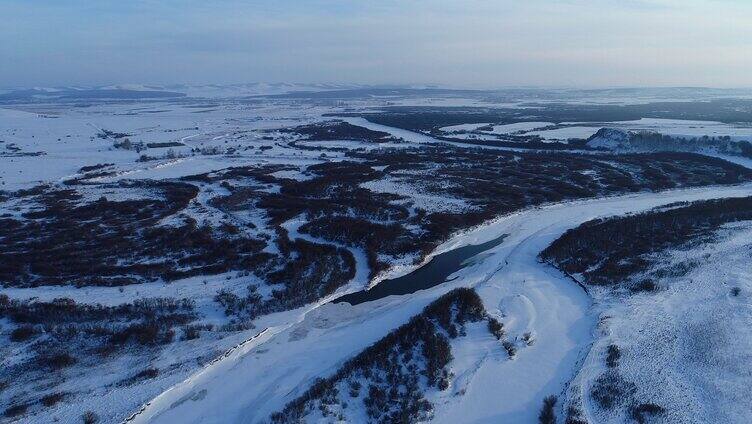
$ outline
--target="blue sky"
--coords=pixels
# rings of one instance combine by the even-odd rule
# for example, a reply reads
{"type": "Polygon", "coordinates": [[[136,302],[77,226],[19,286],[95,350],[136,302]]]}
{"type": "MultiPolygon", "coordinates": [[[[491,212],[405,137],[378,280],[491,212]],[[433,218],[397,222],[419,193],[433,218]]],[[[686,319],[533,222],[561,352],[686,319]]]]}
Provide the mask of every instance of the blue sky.
{"type": "Polygon", "coordinates": [[[472,0],[371,0],[367,1],[305,0],[248,1],[144,0],[115,1],[103,0],[0,0],[0,14],[4,23],[0,28],[0,86],[83,85],[138,83],[329,82],[380,84],[434,84],[458,87],[561,86],[685,86],[752,87],[752,0],[516,0],[512,1],[472,0]]]}

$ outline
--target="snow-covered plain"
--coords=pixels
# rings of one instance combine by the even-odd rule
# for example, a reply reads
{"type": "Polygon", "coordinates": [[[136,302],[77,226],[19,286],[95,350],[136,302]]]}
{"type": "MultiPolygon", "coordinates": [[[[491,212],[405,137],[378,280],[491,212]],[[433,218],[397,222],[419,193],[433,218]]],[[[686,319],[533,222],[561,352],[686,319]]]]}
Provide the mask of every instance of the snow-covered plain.
{"type": "Polygon", "coordinates": [[[262,138],[260,130],[296,125],[321,115],[321,110],[302,110],[283,106],[275,107],[250,108],[230,103],[205,112],[178,104],[159,104],[147,108],[128,105],[106,105],[93,108],[72,108],[68,106],[27,106],[22,110],[0,108],[0,148],[9,151],[8,146],[16,146],[20,151],[3,158],[3,165],[0,169],[0,190],[14,190],[48,182],[57,182],[78,175],[81,167],[99,164],[113,164],[117,169],[116,178],[174,178],[228,167],[228,162],[283,163],[315,162],[314,155],[292,149],[287,149],[262,138]],[[125,133],[133,143],[180,143],[184,145],[167,148],[150,148],[140,152],[114,148],[112,140],[103,139],[96,136],[103,130],[125,133]],[[216,148],[221,154],[231,147],[241,152],[236,155],[190,157],[191,148],[200,149],[216,148]],[[259,158],[256,150],[242,150],[251,147],[256,149],[261,146],[273,147],[259,158]],[[137,161],[142,153],[157,158],[148,162],[137,161]],[[232,156],[245,155],[242,161],[232,156]],[[170,149],[175,157],[167,157],[170,149]],[[39,153],[41,156],[23,155],[39,153]]]}

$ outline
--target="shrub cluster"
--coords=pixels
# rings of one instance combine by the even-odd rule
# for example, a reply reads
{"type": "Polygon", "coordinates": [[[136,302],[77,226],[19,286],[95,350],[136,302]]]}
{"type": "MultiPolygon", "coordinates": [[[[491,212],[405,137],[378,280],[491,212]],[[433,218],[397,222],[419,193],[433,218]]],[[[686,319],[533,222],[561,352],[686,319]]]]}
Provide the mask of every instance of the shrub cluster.
{"type": "MultiPolygon", "coordinates": [[[[17,329],[22,329],[23,336],[37,333],[37,328],[44,329],[47,336],[67,344],[81,336],[86,340],[100,340],[110,347],[117,347],[133,342],[143,345],[156,345],[169,343],[175,334],[171,327],[188,324],[195,319],[194,302],[190,300],[178,300],[171,298],[145,298],[136,300],[132,303],[109,306],[86,304],[79,304],[68,298],[58,298],[48,302],[10,299],[5,295],[0,295],[0,318],[6,318],[17,324],[21,324],[17,329]]],[[[73,363],[68,354],[45,355],[39,358],[40,363],[56,368],[64,367],[73,363]]]]}
{"type": "MultiPolygon", "coordinates": [[[[683,246],[687,243],[705,238],[722,225],[727,223],[752,219],[752,197],[744,198],[734,198],[696,202],[688,205],[660,209],[639,214],[589,221],[567,232],[555,241],[540,254],[542,259],[571,274],[582,274],[587,284],[598,285],[618,285],[628,282],[630,276],[648,269],[651,264],[650,255],[669,248],[683,246]]],[[[657,286],[652,280],[643,279],[627,287],[632,291],[654,291],[657,286]]]]}
{"type": "MultiPolygon", "coordinates": [[[[223,234],[217,237],[213,228],[196,226],[195,222],[188,222],[181,226],[159,226],[160,221],[184,209],[199,191],[192,185],[183,183],[151,182],[119,183],[118,187],[144,196],[152,194],[139,200],[111,201],[104,197],[92,202],[82,203],[79,195],[72,190],[44,190],[31,196],[42,208],[26,213],[22,220],[10,218],[0,219],[0,283],[12,286],[65,285],[63,284],[112,286],[137,283],[161,278],[171,280],[201,274],[215,274],[234,269],[255,269],[269,257],[261,252],[265,245],[265,241],[223,234]]],[[[16,197],[24,197],[23,193],[16,193],[16,197]]]]}
{"type": "Polygon", "coordinates": [[[450,376],[448,366],[452,359],[451,349],[447,337],[456,337],[462,334],[466,323],[481,321],[486,317],[481,300],[472,289],[456,289],[442,296],[427,306],[422,313],[414,317],[406,324],[398,328],[348,361],[333,375],[325,379],[320,379],[300,397],[287,404],[283,410],[272,415],[272,423],[300,422],[316,408],[326,415],[341,414],[348,402],[362,401],[370,420],[377,422],[413,422],[426,419],[433,407],[424,397],[424,390],[431,388],[442,390],[448,389],[450,376]],[[341,390],[346,391],[347,397],[342,394],[341,390]]]}

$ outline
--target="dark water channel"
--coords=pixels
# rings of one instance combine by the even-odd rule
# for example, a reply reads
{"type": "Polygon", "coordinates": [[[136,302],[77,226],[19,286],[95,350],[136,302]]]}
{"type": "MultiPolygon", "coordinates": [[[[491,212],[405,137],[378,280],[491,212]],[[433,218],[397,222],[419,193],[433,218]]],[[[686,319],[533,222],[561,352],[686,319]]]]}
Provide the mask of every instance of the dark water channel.
{"type": "Polygon", "coordinates": [[[471,264],[468,260],[481,253],[497,246],[504,240],[506,234],[482,244],[465,246],[448,251],[435,256],[428,263],[408,274],[397,278],[384,280],[369,290],[365,290],[349,294],[336,299],[334,303],[346,302],[354,305],[383,298],[392,295],[401,295],[413,293],[446,282],[447,277],[471,264]]]}

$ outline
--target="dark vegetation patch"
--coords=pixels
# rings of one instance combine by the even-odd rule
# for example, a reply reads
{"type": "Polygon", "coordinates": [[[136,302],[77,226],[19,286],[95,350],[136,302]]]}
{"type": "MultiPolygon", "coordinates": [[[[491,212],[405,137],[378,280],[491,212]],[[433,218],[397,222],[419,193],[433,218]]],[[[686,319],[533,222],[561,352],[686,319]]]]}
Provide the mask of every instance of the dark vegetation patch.
{"type": "MultiPolygon", "coordinates": [[[[41,398],[39,391],[16,390],[12,392],[0,390],[0,404],[5,406],[23,400],[23,407],[40,402],[43,407],[53,406],[70,394],[53,391],[70,376],[89,367],[96,367],[115,355],[129,354],[156,353],[166,344],[172,342],[177,328],[187,329],[198,317],[192,300],[178,300],[170,298],[144,298],[135,300],[131,303],[110,306],[77,303],[71,299],[59,298],[49,301],[11,299],[5,295],[0,295],[0,320],[5,320],[17,326],[11,337],[20,329],[28,341],[27,350],[29,359],[6,366],[1,373],[3,380],[13,381],[13,388],[37,387],[49,392],[41,398]]],[[[146,369],[120,382],[121,386],[133,384],[157,376],[158,370],[146,369]]]]}
{"type": "Polygon", "coordinates": [[[83,413],[81,417],[83,424],[95,424],[100,421],[99,420],[99,416],[95,413],[92,411],[87,411],[83,413]]]}
{"type": "Polygon", "coordinates": [[[514,358],[515,357],[517,352],[517,348],[515,344],[512,342],[508,340],[502,340],[502,345],[505,350],[510,358],[514,358]]]}
{"type": "Polygon", "coordinates": [[[79,304],[70,299],[60,298],[47,302],[9,299],[6,295],[0,295],[0,318],[5,318],[23,328],[29,328],[34,332],[44,333],[33,348],[41,352],[38,358],[39,363],[54,368],[63,368],[76,362],[70,351],[107,354],[133,343],[141,345],[154,346],[170,342],[174,334],[173,327],[187,324],[197,318],[192,301],[167,298],[145,298],[136,300],[132,303],[110,306],[79,304]]]}
{"type": "Polygon", "coordinates": [[[643,151],[643,152],[662,151],[701,152],[705,151],[747,157],[752,157],[752,142],[740,140],[732,140],[730,136],[713,137],[709,136],[693,137],[682,137],[662,134],[657,132],[643,131],[634,132],[608,128],[603,128],[587,140],[589,142],[600,139],[613,140],[618,140],[614,145],[614,150],[643,151]]]}
{"type": "Polygon", "coordinates": [[[483,321],[486,317],[482,302],[474,290],[462,288],[451,291],[430,304],[419,314],[345,363],[335,374],[327,378],[317,380],[315,384],[299,397],[286,405],[283,410],[272,415],[272,423],[300,422],[318,409],[325,417],[347,421],[349,405],[362,404],[371,422],[409,423],[427,419],[433,407],[425,398],[425,390],[444,390],[448,388],[451,377],[449,367],[452,357],[449,339],[463,336],[466,323],[483,321]]]}
{"type": "MultiPolygon", "coordinates": [[[[626,380],[614,369],[609,369],[597,378],[590,389],[590,395],[598,407],[604,410],[611,411],[618,409],[626,411],[628,417],[635,422],[641,424],[652,422],[651,418],[655,418],[666,413],[664,408],[652,402],[640,402],[636,397],[637,388],[635,384],[626,380]]],[[[587,422],[576,407],[570,406],[566,424],[579,424],[587,422]]]]}
{"type": "Polygon", "coordinates": [[[36,361],[39,366],[48,368],[54,370],[58,370],[72,366],[77,362],[77,359],[67,352],[63,351],[58,352],[50,352],[41,354],[37,356],[36,361]]]}
{"type": "Polygon", "coordinates": [[[311,218],[350,214],[365,219],[377,220],[377,221],[403,219],[408,216],[408,211],[403,207],[389,204],[393,201],[400,200],[400,196],[373,192],[358,186],[362,183],[383,178],[385,174],[372,168],[369,164],[357,162],[329,162],[311,166],[306,170],[315,177],[301,181],[289,179],[280,179],[274,182],[280,185],[279,193],[270,193],[262,198],[257,205],[266,211],[274,224],[278,224],[304,213],[311,218]]]}
{"type": "Polygon", "coordinates": [[[378,255],[387,255],[393,257],[398,257],[410,252],[414,249],[415,236],[403,226],[394,222],[386,224],[372,222],[365,219],[342,216],[336,217],[314,219],[300,228],[300,231],[318,237],[338,242],[349,246],[362,248],[366,253],[371,277],[388,268],[388,263],[381,261],[378,255]]]}
{"type": "Polygon", "coordinates": [[[398,141],[392,136],[386,132],[372,130],[367,128],[340,121],[328,121],[279,130],[283,133],[297,134],[309,141],[320,141],[347,140],[380,143],[398,141]]]}
{"type": "Polygon", "coordinates": [[[503,324],[496,319],[491,316],[488,320],[488,328],[490,333],[494,335],[497,340],[501,340],[505,333],[504,329],[503,324]]]}
{"type": "Polygon", "coordinates": [[[544,398],[542,408],[539,414],[538,420],[540,424],[556,424],[556,419],[555,406],[557,402],[556,396],[551,395],[544,398]]]}
{"type": "MultiPolygon", "coordinates": [[[[623,378],[616,369],[609,369],[600,375],[593,384],[590,390],[590,395],[600,409],[611,411],[618,408],[622,408],[627,412],[627,416],[637,423],[641,424],[651,422],[651,418],[665,414],[665,409],[657,404],[650,402],[641,402],[636,399],[637,386],[623,378]]],[[[580,415],[578,410],[574,407],[569,406],[572,414],[568,414],[567,423],[570,423],[570,418],[572,424],[578,424],[586,422],[580,415]]]]}
{"type": "Polygon", "coordinates": [[[473,108],[455,107],[387,107],[384,112],[367,113],[335,114],[339,116],[355,116],[362,117],[371,122],[392,127],[414,131],[438,131],[439,128],[463,124],[480,123],[487,123],[504,124],[525,121],[530,112],[524,109],[473,108]]]}
{"type": "Polygon", "coordinates": [[[582,410],[577,406],[570,405],[567,409],[566,413],[565,424],[589,424],[587,420],[583,416],[582,410]]]}
{"type": "Polygon", "coordinates": [[[36,332],[33,326],[27,325],[23,325],[18,327],[11,331],[10,338],[11,342],[20,342],[25,341],[31,338],[36,332]]]}
{"type": "MultiPolygon", "coordinates": [[[[687,243],[695,243],[706,239],[721,226],[728,223],[752,219],[752,197],[694,202],[688,205],[667,209],[660,209],[639,214],[590,221],[568,231],[541,253],[541,258],[569,274],[581,274],[586,284],[617,287],[624,286],[633,291],[651,291],[657,288],[654,281],[647,279],[632,282],[629,277],[648,269],[654,264],[653,254],[670,248],[687,247],[687,243]]],[[[692,265],[687,265],[678,270],[666,270],[663,274],[680,275],[688,271],[692,265]]]]}
{"type": "Polygon", "coordinates": [[[88,172],[100,170],[114,165],[113,163],[102,163],[104,164],[99,164],[88,166],[81,167],[79,170],[80,173],[86,173],[88,172]]]}
{"type": "Polygon", "coordinates": [[[439,140],[469,145],[476,145],[524,149],[547,151],[588,150],[595,150],[588,147],[586,139],[572,138],[568,139],[567,142],[553,141],[546,141],[538,135],[533,134],[529,135],[494,134],[482,133],[476,131],[472,133],[478,134],[478,138],[459,138],[435,133],[431,135],[439,140]]]}
{"type": "Polygon", "coordinates": [[[55,405],[61,401],[64,400],[68,393],[62,392],[56,392],[43,396],[40,400],[41,404],[46,407],[51,407],[55,405]]]}
{"type": "Polygon", "coordinates": [[[264,298],[259,294],[256,286],[249,286],[246,293],[241,295],[221,288],[213,299],[223,307],[227,316],[237,318],[241,325],[261,315],[289,309],[307,304],[333,293],[339,287],[351,280],[355,275],[356,265],[352,254],[347,250],[330,245],[313,243],[300,239],[290,241],[285,239],[279,260],[280,267],[267,274],[267,281],[275,286],[270,297],[264,298]]]}
{"type": "Polygon", "coordinates": [[[211,324],[195,324],[193,325],[187,325],[183,327],[183,334],[180,340],[194,340],[200,338],[201,334],[201,331],[211,331],[215,327],[211,324]]]}
{"type": "Polygon", "coordinates": [[[270,273],[267,277],[272,284],[282,284],[285,289],[273,291],[274,299],[265,307],[277,310],[309,303],[331,293],[355,276],[355,260],[349,251],[330,245],[312,243],[301,239],[297,239],[286,244],[281,250],[286,255],[288,259],[280,270],[270,273]]]}
{"type": "Polygon", "coordinates": [[[22,415],[27,411],[30,406],[29,404],[19,404],[13,405],[5,409],[4,413],[5,417],[10,417],[8,418],[16,417],[22,415]]]}
{"type": "Polygon", "coordinates": [[[24,287],[45,285],[112,286],[140,283],[159,279],[172,280],[195,275],[220,273],[235,269],[255,269],[268,258],[261,251],[266,243],[261,240],[217,234],[217,230],[190,220],[178,226],[159,225],[160,220],[170,217],[184,209],[198,192],[195,186],[183,183],[159,182],[130,182],[119,185],[136,193],[152,193],[142,199],[113,201],[103,197],[96,201],[84,203],[74,189],[48,189],[13,193],[18,197],[30,197],[29,201],[40,205],[38,209],[25,213],[22,220],[10,218],[0,219],[0,282],[7,286],[24,287]]]}
{"type": "Polygon", "coordinates": [[[147,368],[139,372],[118,382],[117,386],[129,386],[145,380],[152,379],[159,375],[159,370],[156,368],[147,368]]]}
{"type": "Polygon", "coordinates": [[[0,295],[0,317],[7,318],[13,323],[51,326],[76,323],[80,324],[90,322],[115,319],[122,320],[166,318],[176,322],[182,322],[192,316],[193,302],[189,300],[178,300],[170,298],[147,298],[137,299],[132,303],[113,306],[107,306],[88,304],[79,304],[68,298],[58,298],[48,302],[26,300],[22,301],[9,298],[5,295],[0,295]]]}
{"type": "MultiPolygon", "coordinates": [[[[335,163],[325,163],[311,166],[306,170],[313,178],[301,181],[275,177],[269,174],[285,168],[256,169],[252,168],[234,168],[220,175],[203,177],[213,182],[219,182],[232,193],[212,199],[212,205],[228,213],[233,213],[250,208],[261,208],[269,218],[269,224],[276,228],[278,247],[284,258],[299,258],[283,265],[283,269],[270,275],[272,282],[287,281],[305,265],[316,267],[316,255],[320,256],[327,262],[341,267],[341,271],[337,271],[334,284],[330,284],[332,277],[315,270],[307,273],[324,277],[318,296],[329,294],[354,274],[354,259],[349,251],[298,240],[290,241],[287,232],[281,226],[284,222],[302,215],[309,223],[302,227],[302,231],[329,241],[364,248],[368,257],[372,275],[385,268],[387,264],[377,258],[380,253],[399,257],[421,247],[413,244],[417,241],[412,234],[393,222],[406,219],[411,215],[407,207],[391,203],[403,199],[397,195],[375,193],[360,187],[361,183],[382,178],[385,174],[361,163],[348,161],[335,163]],[[261,184],[273,184],[279,187],[279,191],[270,193],[248,185],[248,180],[261,184]]],[[[311,300],[313,286],[302,290],[294,290],[311,300]]],[[[285,290],[277,295],[284,296],[291,291],[285,290]]],[[[299,283],[308,284],[313,282],[308,279],[299,283]]]]}
{"type": "Polygon", "coordinates": [[[640,424],[644,424],[648,422],[650,417],[660,416],[665,413],[665,409],[662,407],[653,403],[641,403],[641,404],[630,407],[630,416],[636,423],[640,424]]]}
{"type": "Polygon", "coordinates": [[[636,387],[633,383],[626,381],[616,370],[609,370],[600,375],[596,380],[593,385],[590,393],[592,398],[600,408],[610,410],[621,405],[634,395],[636,391],[636,387]]]}
{"type": "MultiPolygon", "coordinates": [[[[649,278],[639,280],[630,287],[630,291],[634,293],[643,292],[652,292],[658,290],[658,286],[655,281],[649,278]]],[[[677,275],[683,275],[687,271],[683,271],[677,275]]]]}
{"type": "MultiPolygon", "coordinates": [[[[1,373],[3,380],[13,381],[13,388],[37,387],[50,393],[40,398],[40,392],[22,390],[13,392],[0,390],[0,406],[21,400],[30,405],[39,401],[43,406],[50,407],[69,394],[52,391],[78,370],[100,365],[114,355],[148,352],[157,353],[164,345],[173,341],[176,328],[186,328],[198,317],[192,300],[178,300],[170,298],[141,298],[130,303],[111,306],[77,303],[69,298],[60,298],[49,301],[11,299],[4,295],[0,295],[0,318],[32,333],[27,349],[29,359],[6,366],[1,373]]],[[[157,369],[146,369],[121,382],[120,385],[130,385],[156,376],[157,369]]]]}
{"type": "Polygon", "coordinates": [[[612,344],[608,346],[606,353],[606,365],[610,368],[614,368],[618,366],[619,360],[621,357],[621,351],[617,345],[612,344]]]}
{"type": "MultiPolygon", "coordinates": [[[[266,193],[256,190],[265,184],[276,183],[287,186],[291,180],[274,178],[270,173],[287,168],[274,166],[266,168],[238,168],[226,170],[219,179],[200,174],[180,182],[125,182],[114,187],[133,191],[136,200],[111,201],[104,197],[94,202],[84,202],[74,187],[65,190],[43,187],[10,193],[0,198],[4,202],[18,197],[38,207],[24,214],[23,219],[0,219],[0,280],[4,285],[20,287],[73,284],[79,286],[101,285],[114,286],[160,280],[168,281],[198,275],[213,275],[234,271],[247,275],[253,273],[276,286],[271,297],[263,300],[252,294],[238,301],[228,302],[228,311],[252,319],[261,314],[298,307],[330,294],[355,276],[355,262],[350,251],[332,245],[290,239],[279,224],[291,216],[284,206],[306,210],[307,197],[317,193],[300,193],[297,204],[284,205],[285,200],[293,196],[266,193]],[[201,224],[181,214],[198,193],[198,183],[221,183],[231,194],[213,199],[209,205],[229,215],[257,207],[257,202],[266,201],[270,208],[269,215],[278,232],[278,255],[262,252],[268,241],[252,237],[232,220],[216,225],[201,224]],[[228,182],[254,182],[254,187],[235,187],[228,182]],[[173,224],[164,226],[160,222],[169,218],[173,224]]],[[[368,217],[406,217],[407,211],[394,207],[383,208],[377,203],[369,201],[368,192],[363,190],[356,194],[357,201],[343,195],[338,205],[321,198],[317,205],[322,216],[332,207],[342,211],[355,210],[368,217]]],[[[154,340],[157,344],[172,337],[148,323],[113,336],[113,340],[154,340]]],[[[336,181],[336,170],[329,170],[320,189],[325,190],[336,181]]],[[[195,337],[196,331],[188,328],[186,338],[195,337]]],[[[362,170],[344,167],[341,171],[356,173],[362,170]]]]}
{"type": "Polygon", "coordinates": [[[277,261],[280,265],[278,269],[269,272],[266,276],[267,281],[274,286],[271,297],[265,299],[259,295],[255,286],[249,286],[247,294],[242,296],[223,289],[216,294],[215,299],[225,310],[226,315],[238,318],[242,322],[252,320],[261,315],[289,309],[305,305],[333,293],[336,289],[345,284],[355,276],[356,268],[355,260],[349,251],[332,245],[313,243],[302,239],[288,240],[285,233],[280,240],[280,256],[277,261]]]}
{"type": "Polygon", "coordinates": [[[176,142],[157,142],[153,143],[147,143],[146,146],[148,148],[163,148],[176,147],[185,146],[185,144],[184,143],[176,142]]]}
{"type": "Polygon", "coordinates": [[[102,129],[98,134],[97,132],[97,137],[101,139],[120,139],[132,136],[132,134],[124,133],[117,132],[105,129],[102,129]]]}

